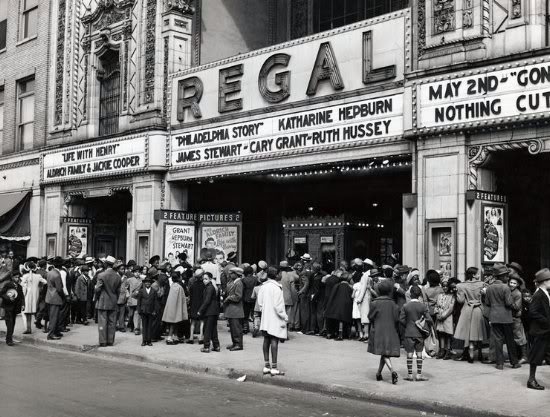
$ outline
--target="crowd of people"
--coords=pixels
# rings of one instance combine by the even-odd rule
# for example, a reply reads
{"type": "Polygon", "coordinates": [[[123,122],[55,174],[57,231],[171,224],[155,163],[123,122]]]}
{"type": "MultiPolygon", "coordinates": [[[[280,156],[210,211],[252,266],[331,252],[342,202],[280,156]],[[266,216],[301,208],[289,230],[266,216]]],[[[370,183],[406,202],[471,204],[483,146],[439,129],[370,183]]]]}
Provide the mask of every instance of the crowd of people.
{"type": "Polygon", "coordinates": [[[418,269],[398,264],[377,266],[371,259],[343,261],[329,274],[307,253],[292,265],[286,260],[273,267],[264,262],[237,264],[237,253],[231,252],[224,258],[206,250],[195,265],[188,264],[185,252],[176,258],[164,259],[154,255],[145,266],[109,256],[102,258],[31,258],[19,263],[9,256],[0,258],[0,312],[6,323],[6,344],[12,346],[16,315],[23,312],[26,318],[26,334],[31,333],[33,320],[36,328],[46,332],[50,340],[58,340],[74,325],[87,325],[91,319],[98,324],[99,346],[113,346],[116,332],[132,332],[141,337],[141,345],[146,347],[162,340],[168,345],[197,343],[203,353],[219,352],[218,319],[226,319],[232,342],[226,349],[233,351],[244,350],[244,334],[263,338],[264,374],[283,375],[277,365],[279,343],[289,340],[288,331],[340,341],[353,340],[368,344],[367,351],[380,357],[376,380],[383,380],[382,371],[387,367],[394,385],[399,378],[393,367],[392,358],[400,357],[402,348],[406,351],[407,381],[427,381],[422,371],[425,357],[492,364],[501,371],[505,368],[504,344],[512,369],[529,362],[528,388],[543,390],[536,378],[537,366],[550,363],[550,270],[543,269],[537,273],[531,286],[522,279],[523,269],[518,263],[496,264],[481,277],[479,268],[468,268],[463,281],[445,276],[441,271],[429,270],[422,275],[418,269]],[[489,344],[489,356],[484,358],[482,348],[489,344]],[[416,360],[416,374],[412,369],[416,360]]]}

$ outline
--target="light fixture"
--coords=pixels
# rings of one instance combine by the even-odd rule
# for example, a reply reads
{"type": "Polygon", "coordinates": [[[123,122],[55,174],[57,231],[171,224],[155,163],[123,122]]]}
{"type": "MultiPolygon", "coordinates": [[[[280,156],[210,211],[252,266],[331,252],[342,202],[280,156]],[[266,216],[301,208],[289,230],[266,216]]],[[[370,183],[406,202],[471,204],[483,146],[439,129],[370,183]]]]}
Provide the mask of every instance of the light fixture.
{"type": "Polygon", "coordinates": [[[314,210],[314,207],[310,206],[309,208],[308,206],[308,211],[311,212],[314,210]]]}
{"type": "Polygon", "coordinates": [[[373,208],[374,207],[378,207],[378,203],[372,203],[373,208]]]}

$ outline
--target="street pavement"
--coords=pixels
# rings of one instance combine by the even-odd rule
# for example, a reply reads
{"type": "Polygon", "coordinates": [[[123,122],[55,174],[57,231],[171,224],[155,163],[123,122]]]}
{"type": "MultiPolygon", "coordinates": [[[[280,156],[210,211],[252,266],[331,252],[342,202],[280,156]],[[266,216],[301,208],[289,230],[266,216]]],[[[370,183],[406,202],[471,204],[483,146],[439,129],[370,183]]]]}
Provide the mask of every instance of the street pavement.
{"type": "MultiPolygon", "coordinates": [[[[151,347],[140,347],[141,338],[129,333],[117,333],[114,347],[97,348],[97,327],[93,324],[86,326],[77,325],[59,341],[47,341],[44,333],[35,330],[31,336],[21,336],[24,327],[19,317],[15,337],[25,344],[53,347],[85,353],[90,356],[126,359],[234,379],[247,374],[247,381],[258,382],[343,397],[383,403],[430,412],[479,416],[518,416],[547,417],[550,409],[550,366],[540,367],[538,381],[549,388],[545,392],[526,389],[528,365],[516,370],[506,367],[502,372],[489,365],[430,359],[424,360],[424,375],[431,379],[427,382],[407,382],[402,380],[406,375],[406,359],[403,351],[400,358],[393,359],[395,368],[401,378],[397,385],[391,385],[389,374],[385,370],[384,381],[378,382],[374,379],[379,358],[367,353],[367,344],[355,341],[336,341],[293,333],[290,341],[279,345],[279,368],[287,372],[284,377],[262,376],[263,359],[261,346],[262,338],[252,338],[249,334],[244,338],[244,351],[230,352],[223,348],[231,340],[224,321],[219,321],[219,330],[223,352],[206,354],[200,352],[199,344],[170,346],[160,342],[151,347]]],[[[0,331],[5,330],[4,323],[0,321],[0,331]]],[[[10,349],[20,349],[22,344],[10,349]]],[[[8,347],[0,343],[4,351],[8,347]]]]}
{"type": "Polygon", "coordinates": [[[209,376],[163,370],[158,367],[136,366],[125,361],[116,362],[89,357],[85,355],[64,351],[50,352],[35,347],[22,345],[14,349],[2,344],[0,348],[2,358],[2,370],[0,374],[1,417],[80,417],[191,416],[195,417],[232,416],[249,417],[312,416],[327,417],[336,416],[405,417],[421,415],[421,412],[354,400],[349,400],[255,383],[241,382],[209,376]]]}

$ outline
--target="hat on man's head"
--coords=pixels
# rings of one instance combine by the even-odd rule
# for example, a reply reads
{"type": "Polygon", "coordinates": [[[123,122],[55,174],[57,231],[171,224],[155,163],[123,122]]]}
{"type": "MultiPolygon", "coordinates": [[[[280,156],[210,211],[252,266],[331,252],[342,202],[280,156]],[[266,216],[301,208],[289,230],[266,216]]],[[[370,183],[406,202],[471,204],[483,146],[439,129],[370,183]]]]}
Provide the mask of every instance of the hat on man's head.
{"type": "Polygon", "coordinates": [[[411,268],[409,266],[405,265],[398,265],[400,266],[396,266],[395,271],[399,274],[408,274],[411,270],[411,268]]]}
{"type": "Polygon", "coordinates": [[[279,263],[280,268],[285,268],[289,267],[289,265],[288,261],[284,260],[280,262],[280,265],[279,263]]]}
{"type": "Polygon", "coordinates": [[[205,271],[203,269],[199,268],[200,269],[195,270],[194,275],[196,277],[202,277],[200,276],[204,275],[205,271]]]}
{"type": "Polygon", "coordinates": [[[59,268],[63,266],[63,258],[59,257],[61,256],[57,256],[52,259],[52,263],[55,268],[59,268]]]}
{"type": "Polygon", "coordinates": [[[369,265],[374,268],[375,266],[374,262],[371,259],[367,258],[363,260],[364,263],[368,265],[369,265]]]}
{"type": "Polygon", "coordinates": [[[230,272],[232,272],[240,276],[242,276],[244,272],[242,268],[236,267],[232,267],[230,270],[230,272]]]}
{"type": "Polygon", "coordinates": [[[137,264],[135,260],[131,259],[133,260],[129,260],[127,263],[127,266],[130,267],[132,267],[136,265],[137,264]]]}
{"type": "Polygon", "coordinates": [[[303,255],[302,255],[300,259],[303,261],[312,261],[312,258],[310,254],[306,253],[303,255]]]}
{"type": "Polygon", "coordinates": [[[85,259],[85,263],[88,264],[92,264],[94,262],[94,258],[92,257],[86,257],[85,259]]]}
{"type": "Polygon", "coordinates": [[[501,276],[508,274],[509,274],[510,271],[509,270],[504,264],[496,263],[493,265],[492,274],[492,275],[496,277],[501,276]]]}
{"type": "Polygon", "coordinates": [[[47,261],[43,259],[42,259],[38,261],[38,267],[43,268],[47,266],[47,261]]]}
{"type": "Polygon", "coordinates": [[[264,268],[265,270],[268,266],[267,262],[266,262],[262,260],[261,259],[258,263],[258,267],[263,270],[264,268]]]}
{"type": "Polygon", "coordinates": [[[153,282],[153,280],[151,276],[147,275],[145,278],[144,277],[142,281],[143,283],[148,282],[153,282]]]}
{"type": "Polygon", "coordinates": [[[351,264],[354,265],[359,265],[359,266],[363,265],[363,260],[359,258],[356,258],[352,260],[351,264]]]}
{"type": "Polygon", "coordinates": [[[232,251],[228,253],[227,257],[227,261],[234,262],[237,260],[237,253],[236,251],[232,251]]]}
{"type": "Polygon", "coordinates": [[[158,255],[154,255],[156,256],[151,257],[149,261],[149,265],[150,263],[151,265],[159,261],[160,261],[160,256],[158,255]]]}
{"type": "Polygon", "coordinates": [[[159,271],[154,267],[150,267],[147,273],[147,277],[153,278],[159,275],[159,271]]]}
{"type": "Polygon", "coordinates": [[[166,271],[167,267],[172,265],[168,262],[164,262],[159,265],[157,269],[161,271],[166,271]]]}
{"type": "Polygon", "coordinates": [[[113,256],[110,255],[106,257],[103,262],[108,265],[113,266],[115,264],[116,260],[113,256]]]}
{"type": "Polygon", "coordinates": [[[371,278],[378,277],[382,274],[381,273],[379,269],[374,268],[369,271],[369,275],[371,278]]]}
{"type": "Polygon", "coordinates": [[[545,281],[550,280],[550,270],[547,268],[546,268],[539,270],[535,275],[535,282],[537,283],[541,283],[545,281]]]}
{"type": "Polygon", "coordinates": [[[519,263],[515,262],[511,262],[511,263],[507,265],[507,267],[512,269],[516,271],[518,274],[522,275],[524,272],[522,267],[519,263]]]}

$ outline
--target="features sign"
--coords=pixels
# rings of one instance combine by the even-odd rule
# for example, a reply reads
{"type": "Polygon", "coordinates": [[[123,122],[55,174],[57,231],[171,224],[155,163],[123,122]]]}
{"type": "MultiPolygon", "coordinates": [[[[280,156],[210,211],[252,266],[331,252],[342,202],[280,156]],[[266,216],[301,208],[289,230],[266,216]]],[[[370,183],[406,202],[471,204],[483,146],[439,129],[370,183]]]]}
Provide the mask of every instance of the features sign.
{"type": "Polygon", "coordinates": [[[491,205],[487,204],[482,206],[483,225],[482,236],[482,261],[493,263],[497,262],[504,263],[506,250],[505,245],[506,240],[505,231],[505,206],[499,205],[491,205]]]}
{"type": "Polygon", "coordinates": [[[540,63],[529,65],[519,66],[497,71],[489,71],[472,76],[451,78],[446,80],[423,84],[419,86],[420,113],[418,119],[418,128],[435,128],[456,125],[478,124],[487,121],[508,118],[526,117],[550,111],[550,63],[540,63]]]}
{"type": "Polygon", "coordinates": [[[73,225],[68,227],[67,252],[68,256],[75,258],[79,258],[87,254],[88,234],[89,236],[88,227],[89,226],[73,225]]]}
{"type": "Polygon", "coordinates": [[[232,159],[236,159],[248,156],[255,156],[259,158],[269,158],[281,153],[298,149],[305,150],[318,150],[331,145],[340,145],[367,140],[399,136],[403,134],[403,94],[397,94],[384,97],[380,97],[302,112],[276,116],[248,122],[192,131],[184,130],[171,136],[171,164],[173,168],[185,168],[206,162],[222,163],[232,159]]]}
{"type": "Polygon", "coordinates": [[[177,224],[165,223],[164,228],[164,258],[170,259],[171,258],[177,258],[180,253],[187,253],[187,261],[192,265],[194,264],[195,246],[195,226],[188,224],[177,224]]]}
{"type": "Polygon", "coordinates": [[[66,149],[62,151],[43,154],[42,182],[48,183],[83,179],[100,175],[104,176],[120,174],[146,168],[146,137],[124,140],[116,142],[106,142],[96,145],[66,149]]]}
{"type": "Polygon", "coordinates": [[[200,213],[172,210],[154,210],[154,220],[170,220],[198,222],[240,222],[242,219],[242,214],[237,212],[238,213],[200,213]]]}

